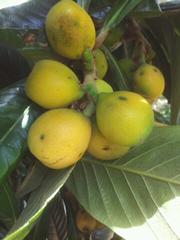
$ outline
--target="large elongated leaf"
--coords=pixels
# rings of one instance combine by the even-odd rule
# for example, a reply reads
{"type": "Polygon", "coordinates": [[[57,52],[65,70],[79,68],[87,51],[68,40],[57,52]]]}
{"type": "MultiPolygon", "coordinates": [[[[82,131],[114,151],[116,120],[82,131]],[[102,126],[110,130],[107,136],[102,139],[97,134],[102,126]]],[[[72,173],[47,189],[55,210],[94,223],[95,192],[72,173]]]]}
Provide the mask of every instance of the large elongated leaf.
{"type": "Polygon", "coordinates": [[[151,136],[145,143],[133,149],[121,159],[113,162],[107,162],[98,161],[90,157],[80,162],[73,172],[67,184],[70,189],[76,196],[80,202],[92,215],[105,224],[122,237],[128,240],[140,239],[153,240],[176,240],[180,239],[180,126],[156,128],[151,136]]]}
{"type": "Polygon", "coordinates": [[[107,16],[107,18],[105,20],[103,28],[102,27],[101,32],[105,32],[104,31],[117,26],[127,14],[135,8],[142,0],[133,0],[135,1],[127,0],[119,0],[114,6],[111,10],[107,16]]]}
{"type": "Polygon", "coordinates": [[[34,191],[29,200],[27,206],[22,213],[12,228],[9,233],[4,239],[5,240],[19,240],[24,239],[24,238],[30,231],[44,210],[47,205],[55,196],[59,191],[66,181],[71,173],[73,169],[73,167],[67,169],[58,171],[50,170],[48,172],[43,181],[41,186],[36,190],[34,191]]]}
{"type": "Polygon", "coordinates": [[[43,240],[47,238],[49,225],[50,220],[51,208],[51,203],[50,206],[47,207],[41,216],[38,220],[36,224],[32,230],[31,234],[28,235],[27,240],[43,240]]]}
{"type": "MultiPolygon", "coordinates": [[[[30,193],[40,186],[44,178],[44,177],[48,171],[48,169],[44,167],[41,163],[37,161],[33,166],[31,170],[29,171],[24,180],[18,188],[16,194],[18,198],[21,198],[30,193]]],[[[32,156],[31,157],[32,161],[34,160],[32,156]]]]}
{"type": "Polygon", "coordinates": [[[180,56],[180,40],[179,29],[180,15],[176,13],[175,14],[167,15],[162,16],[164,17],[153,19],[150,21],[148,21],[150,28],[154,35],[155,36],[157,37],[158,41],[164,50],[168,57],[171,69],[171,76],[169,76],[171,85],[170,88],[171,98],[170,96],[171,104],[171,118],[173,123],[178,124],[179,124],[180,120],[180,85],[178,80],[180,76],[180,60],[179,62],[180,56]]]}
{"type": "Polygon", "coordinates": [[[0,221],[8,228],[12,226],[15,222],[18,214],[18,210],[17,201],[15,197],[14,193],[11,188],[7,181],[5,182],[0,185],[0,221]]]}
{"type": "MultiPolygon", "coordinates": [[[[0,89],[5,87],[11,84],[16,82],[21,79],[24,79],[29,74],[30,70],[30,69],[27,62],[16,50],[5,46],[6,45],[0,44],[0,89]]],[[[2,40],[0,36],[0,42],[2,40]]],[[[0,34],[1,36],[1,32],[0,34]]]]}
{"type": "Polygon", "coordinates": [[[157,1],[155,0],[144,0],[146,1],[142,1],[142,3],[135,9],[135,13],[133,14],[143,17],[152,17],[157,16],[161,14],[161,9],[157,1]]]}
{"type": "Polygon", "coordinates": [[[123,74],[116,60],[109,50],[104,46],[103,45],[103,50],[106,55],[106,59],[107,58],[110,70],[110,80],[115,87],[115,89],[120,90],[128,90],[129,88],[128,83],[123,74]]]}
{"type": "Polygon", "coordinates": [[[23,83],[17,83],[11,87],[0,91],[0,160],[1,158],[0,167],[0,183],[7,175],[16,165],[18,161],[26,149],[26,142],[27,132],[32,122],[37,116],[39,113],[39,109],[32,104],[26,97],[24,91],[24,87],[23,83]]]}
{"type": "MultiPolygon", "coordinates": [[[[34,30],[29,30],[29,31],[21,29],[17,29],[9,28],[8,29],[0,28],[0,43],[2,44],[0,54],[0,67],[3,66],[2,70],[0,70],[0,74],[4,74],[2,77],[3,81],[0,79],[0,86],[3,86],[8,83],[13,81],[14,77],[19,80],[19,75],[25,73],[30,69],[26,66],[28,61],[30,67],[36,62],[43,59],[57,58],[57,54],[56,56],[48,45],[46,37],[43,30],[38,29],[34,30]],[[10,63],[4,63],[4,57],[6,60],[8,55],[10,63]],[[18,51],[16,51],[10,48],[11,52],[7,51],[8,48],[4,46],[12,47],[18,51]],[[7,67],[13,69],[9,72],[7,70],[5,75],[4,72],[7,68],[7,67]],[[14,74],[14,69],[16,69],[16,74],[14,74]],[[5,78],[7,74],[8,82],[5,78]],[[28,60],[23,62],[24,58],[28,60]],[[21,64],[19,63],[21,59],[21,64]],[[13,60],[16,58],[16,61],[13,60]]],[[[26,76],[21,76],[24,77],[26,76]]]]}

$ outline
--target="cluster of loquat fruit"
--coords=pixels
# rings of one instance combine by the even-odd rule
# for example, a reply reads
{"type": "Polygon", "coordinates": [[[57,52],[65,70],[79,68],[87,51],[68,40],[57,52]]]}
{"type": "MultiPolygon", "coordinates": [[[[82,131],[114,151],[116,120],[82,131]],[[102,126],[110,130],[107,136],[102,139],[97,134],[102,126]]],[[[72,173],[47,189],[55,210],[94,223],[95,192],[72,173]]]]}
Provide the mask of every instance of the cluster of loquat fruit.
{"type": "Polygon", "coordinates": [[[133,91],[114,91],[110,84],[103,80],[108,70],[108,64],[105,55],[102,50],[93,48],[95,47],[96,33],[94,24],[88,13],[72,0],[61,0],[50,9],[46,19],[45,26],[47,37],[51,46],[55,52],[67,59],[74,61],[83,61],[84,52],[88,49],[90,54],[89,57],[93,56],[93,65],[91,70],[81,69],[85,76],[84,82],[80,81],[81,76],[64,63],[54,60],[48,59],[42,60],[36,63],[26,81],[25,90],[28,97],[34,102],[43,108],[45,112],[35,120],[30,129],[28,135],[28,146],[33,155],[45,165],[54,169],[60,169],[65,168],[74,164],[81,159],[85,152],[87,152],[99,160],[114,160],[126,154],[130,148],[143,142],[152,131],[154,124],[154,117],[151,102],[163,93],[165,81],[163,75],[157,67],[149,64],[143,64],[136,69],[133,74],[133,91]],[[90,106],[94,106],[91,110],[91,114],[86,114],[90,106]]]}

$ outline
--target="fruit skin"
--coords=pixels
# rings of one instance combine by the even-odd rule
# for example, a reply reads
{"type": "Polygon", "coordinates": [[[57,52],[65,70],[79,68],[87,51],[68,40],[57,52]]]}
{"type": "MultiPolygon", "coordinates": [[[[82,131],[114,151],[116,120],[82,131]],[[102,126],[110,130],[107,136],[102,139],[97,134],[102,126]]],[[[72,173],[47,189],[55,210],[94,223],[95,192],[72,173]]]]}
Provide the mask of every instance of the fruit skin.
{"type": "Polygon", "coordinates": [[[31,100],[35,102],[42,107],[49,109],[68,106],[70,104],[74,101],[79,99],[82,97],[83,93],[80,87],[79,81],[77,77],[73,71],[62,63],[52,60],[42,60],[37,62],[34,67],[32,71],[28,77],[26,82],[25,89],[27,95],[31,100]]]}
{"type": "Polygon", "coordinates": [[[56,4],[52,7],[48,13],[45,24],[45,27],[48,39],[51,45],[56,52],[65,57],[71,59],[79,59],[86,47],[92,49],[95,43],[95,36],[96,38],[95,28],[92,20],[85,10],[81,8],[78,4],[71,0],[62,0],[56,4]]]}
{"type": "Polygon", "coordinates": [[[74,164],[82,157],[88,146],[91,134],[91,126],[89,120],[80,113],[74,110],[73,109],[60,109],[50,110],[46,112],[36,119],[30,128],[28,135],[28,145],[30,150],[32,154],[44,164],[50,168],[57,169],[65,168],[74,164]]]}
{"type": "Polygon", "coordinates": [[[97,223],[96,219],[95,219],[88,213],[84,210],[83,209],[79,209],[76,215],[76,225],[79,231],[86,233],[89,233],[96,229],[96,225],[97,223]]]}
{"type": "Polygon", "coordinates": [[[154,123],[154,115],[150,104],[143,97],[138,94],[132,92],[126,91],[118,91],[113,93],[104,93],[100,94],[98,100],[96,110],[96,119],[98,127],[101,132],[109,141],[125,146],[133,146],[140,143],[145,140],[145,139],[150,133],[153,127],[154,123]]]}
{"type": "Polygon", "coordinates": [[[158,97],[162,95],[163,91],[164,91],[165,83],[164,77],[160,70],[156,67],[150,64],[143,64],[135,71],[134,75],[134,79],[133,83],[134,87],[134,90],[145,97],[146,98],[152,101],[153,100],[158,97]]]}
{"type": "Polygon", "coordinates": [[[97,49],[93,51],[94,59],[95,59],[96,69],[96,73],[98,78],[103,79],[106,74],[108,69],[108,65],[105,55],[102,50],[98,49],[97,49]]]}
{"type": "Polygon", "coordinates": [[[110,84],[109,84],[105,81],[101,79],[98,79],[94,82],[96,83],[96,87],[98,94],[103,93],[109,93],[113,92],[113,90],[110,84]]]}
{"type": "Polygon", "coordinates": [[[87,151],[93,156],[98,159],[103,160],[113,160],[118,158],[124,155],[129,149],[129,147],[123,146],[116,144],[112,143],[105,138],[101,133],[98,128],[96,124],[94,123],[92,127],[92,133],[91,137],[87,151]]]}

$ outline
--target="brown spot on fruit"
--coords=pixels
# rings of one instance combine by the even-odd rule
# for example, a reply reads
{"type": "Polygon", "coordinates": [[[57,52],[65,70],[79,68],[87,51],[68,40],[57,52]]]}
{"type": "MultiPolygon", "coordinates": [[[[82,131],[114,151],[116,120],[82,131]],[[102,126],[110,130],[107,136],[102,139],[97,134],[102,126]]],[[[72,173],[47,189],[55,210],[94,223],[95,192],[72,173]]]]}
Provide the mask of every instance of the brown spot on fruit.
{"type": "Polygon", "coordinates": [[[40,140],[44,140],[45,136],[46,135],[42,134],[40,136],[40,140]]]}
{"type": "Polygon", "coordinates": [[[106,146],[101,149],[105,151],[106,151],[110,150],[110,147],[108,146],[106,146]]]}
{"type": "Polygon", "coordinates": [[[121,100],[126,101],[127,99],[127,98],[123,96],[119,96],[118,99],[121,100]]]}
{"type": "Polygon", "coordinates": [[[152,69],[156,72],[157,72],[159,71],[155,68],[152,69]]]}

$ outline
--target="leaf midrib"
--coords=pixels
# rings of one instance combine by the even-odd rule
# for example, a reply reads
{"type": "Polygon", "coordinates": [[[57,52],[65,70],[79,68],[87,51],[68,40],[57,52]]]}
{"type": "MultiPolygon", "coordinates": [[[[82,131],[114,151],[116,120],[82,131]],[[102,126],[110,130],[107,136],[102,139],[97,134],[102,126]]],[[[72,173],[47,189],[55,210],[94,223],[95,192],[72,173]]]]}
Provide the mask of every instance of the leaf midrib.
{"type": "Polygon", "coordinates": [[[113,62],[114,66],[116,69],[121,79],[121,81],[123,85],[124,89],[128,89],[128,87],[125,81],[124,76],[123,76],[119,67],[116,61],[112,55],[109,51],[104,45],[102,48],[108,55],[110,61],[111,60],[113,62]]]}
{"type": "Polygon", "coordinates": [[[177,181],[170,179],[165,178],[160,176],[149,174],[145,172],[143,172],[139,170],[132,169],[125,167],[123,167],[111,164],[99,162],[91,159],[92,160],[82,160],[84,164],[87,163],[92,165],[93,164],[100,165],[101,167],[108,168],[106,167],[110,168],[124,172],[132,173],[139,176],[144,177],[152,178],[152,179],[168,183],[169,184],[173,184],[180,185],[180,182],[178,181],[177,181]]]}
{"type": "Polygon", "coordinates": [[[5,186],[3,183],[2,186],[4,190],[4,192],[7,196],[8,202],[9,200],[9,205],[11,209],[13,221],[13,224],[16,220],[16,214],[14,210],[13,203],[12,204],[11,197],[9,195],[8,191],[7,191],[5,186]]]}
{"type": "Polygon", "coordinates": [[[19,123],[23,116],[25,111],[29,108],[31,107],[29,106],[31,105],[27,106],[18,118],[12,125],[0,140],[0,144],[2,144],[2,143],[8,136],[12,131],[18,123],[19,123]]]}
{"type": "Polygon", "coordinates": [[[113,17],[108,16],[108,17],[104,24],[103,29],[104,30],[105,29],[109,29],[111,25],[114,21],[114,19],[115,19],[119,16],[122,11],[126,6],[128,4],[128,0],[127,0],[121,5],[123,6],[119,7],[118,12],[117,10],[116,14],[113,15],[113,17]]]}

